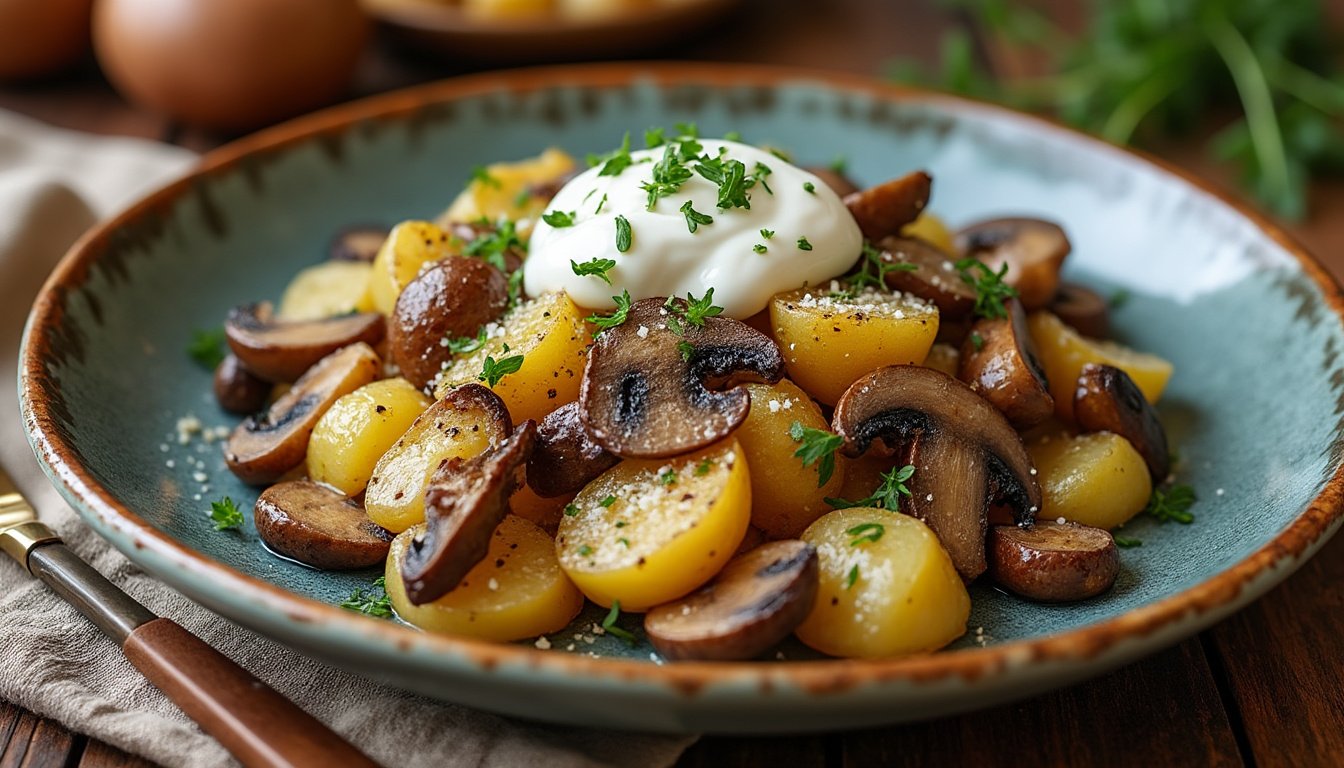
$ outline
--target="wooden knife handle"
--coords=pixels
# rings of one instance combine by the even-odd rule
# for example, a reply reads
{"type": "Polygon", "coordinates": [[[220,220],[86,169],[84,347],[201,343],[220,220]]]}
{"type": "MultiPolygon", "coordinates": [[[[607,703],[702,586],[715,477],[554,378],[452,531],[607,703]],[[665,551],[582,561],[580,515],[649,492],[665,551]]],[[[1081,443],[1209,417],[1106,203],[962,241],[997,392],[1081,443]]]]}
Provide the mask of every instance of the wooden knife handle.
{"type": "Polygon", "coordinates": [[[377,768],[377,764],[299,707],[173,621],[159,617],[134,629],[122,646],[126,657],[163,693],[246,766],[335,768],[347,766],[377,768]]]}

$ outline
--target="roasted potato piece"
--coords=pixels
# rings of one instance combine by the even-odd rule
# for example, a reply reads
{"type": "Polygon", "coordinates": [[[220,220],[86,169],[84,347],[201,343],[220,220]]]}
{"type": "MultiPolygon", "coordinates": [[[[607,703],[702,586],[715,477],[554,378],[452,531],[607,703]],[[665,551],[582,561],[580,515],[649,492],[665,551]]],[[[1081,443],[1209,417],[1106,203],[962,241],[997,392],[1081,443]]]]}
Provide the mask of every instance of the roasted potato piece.
{"type": "Polygon", "coordinates": [[[410,603],[401,576],[402,564],[407,548],[420,531],[418,527],[409,529],[394,539],[385,570],[386,591],[397,614],[404,620],[427,631],[504,642],[530,638],[562,629],[577,615],[583,604],[583,597],[558,566],[554,541],[534,524],[512,514],[506,517],[491,536],[487,556],[473,567],[454,590],[432,602],[418,606],[410,603]]]}
{"type": "Polygon", "coordinates": [[[331,261],[302,270],[292,279],[283,294],[276,314],[278,319],[295,321],[320,319],[355,312],[369,312],[374,310],[367,291],[371,269],[370,263],[357,261],[331,261]]]}
{"type": "Polygon", "coordinates": [[[472,222],[483,218],[493,221],[503,218],[511,220],[535,219],[541,215],[552,195],[540,193],[545,187],[572,174],[577,168],[575,161],[567,154],[555,148],[548,148],[540,156],[516,162],[492,164],[484,168],[484,174],[470,181],[441,218],[440,222],[472,222]]]}
{"type": "Polygon", "coordinates": [[[946,254],[952,254],[956,253],[952,234],[944,221],[936,215],[924,210],[914,221],[902,227],[900,234],[903,237],[920,239],[933,245],[946,254]]]}
{"type": "Polygon", "coordinates": [[[369,567],[383,562],[388,553],[392,535],[372,522],[359,505],[343,494],[307,479],[278,483],[260,494],[254,508],[254,522],[259,536],[275,552],[314,567],[327,570],[343,570],[369,567]]]}
{"type": "Polygon", "coordinates": [[[464,244],[462,240],[430,222],[413,220],[403,222],[394,227],[375,257],[369,274],[367,303],[383,315],[390,315],[401,292],[419,273],[424,265],[461,254],[464,244]]]}
{"type": "Polygon", "coordinates": [[[751,487],[743,451],[734,440],[669,460],[628,460],[608,471],[579,492],[569,513],[562,518],[556,541],[562,568],[591,601],[607,607],[619,599],[622,610],[641,611],[683,596],[710,580],[732,556],[748,527],[751,509],[751,487]]]}
{"type": "Polygon", "coordinates": [[[883,658],[939,649],[965,632],[971,601],[956,568],[932,531],[917,519],[881,509],[851,508],[832,512],[813,522],[801,539],[818,549],[820,585],[813,609],[795,633],[805,644],[830,655],[859,658],[883,658]]]}
{"type": "Polygon", "coordinates": [[[1119,571],[1118,551],[1110,533],[1102,529],[1071,523],[1038,522],[1029,527],[997,526],[991,529],[989,546],[990,574],[998,584],[1024,597],[1041,602],[1070,602],[1094,597],[1112,587],[1119,571]]]}
{"type": "Polygon", "coordinates": [[[825,503],[825,498],[838,496],[844,482],[845,472],[844,459],[837,461],[835,471],[826,483],[820,484],[817,465],[805,469],[794,454],[800,446],[789,434],[795,421],[805,428],[828,430],[829,426],[817,405],[800,389],[787,379],[773,385],[755,384],[746,385],[751,397],[751,409],[745,422],[734,434],[741,446],[749,466],[752,491],[752,523],[771,538],[795,538],[814,520],[832,509],[825,503]]]}
{"type": "Polygon", "coordinates": [[[515,422],[531,419],[539,421],[559,406],[578,399],[581,380],[585,365],[585,352],[591,337],[582,312],[563,291],[543,295],[519,305],[499,322],[497,335],[492,334],[480,349],[468,355],[460,356],[440,375],[436,388],[439,395],[451,388],[466,383],[481,381],[484,364],[487,357],[497,362],[521,355],[521,366],[517,371],[503,376],[491,387],[505,402],[515,422]]]}
{"type": "Polygon", "coordinates": [[[933,306],[913,297],[881,290],[865,289],[852,298],[833,296],[826,291],[805,288],[775,296],[769,304],[774,335],[783,353],[789,379],[822,403],[833,405],[853,382],[866,373],[882,366],[919,363],[925,359],[938,333],[939,315],[933,306]]]}
{"type": "Polygon", "coordinates": [[[1154,482],[1159,483],[1166,479],[1170,471],[1170,455],[1164,428],[1153,406],[1148,403],[1131,378],[1122,370],[1106,365],[1089,364],[1084,366],[1076,385],[1074,408],[1074,414],[1080,428],[1085,431],[1110,431],[1126,439],[1144,459],[1154,482]]]}
{"type": "Polygon", "coordinates": [[[427,266],[407,284],[398,297],[388,323],[388,354],[407,379],[421,389],[431,384],[455,355],[447,342],[464,338],[475,338],[486,325],[501,318],[509,304],[508,280],[499,269],[481,260],[472,258],[447,258],[427,266]]]}
{"type": "Polygon", "coordinates": [[[1028,317],[1028,325],[1047,378],[1058,416],[1069,423],[1073,422],[1074,391],[1083,367],[1089,363],[1108,365],[1124,370],[1151,404],[1158,401],[1173,371],[1172,363],[1153,355],[1140,353],[1113,342],[1084,338],[1049,312],[1035,312],[1028,317]]]}
{"type": "Polygon", "coordinates": [[[1147,467],[1141,455],[1123,438],[1108,431],[1076,436],[1066,434],[1046,435],[1027,442],[1027,449],[1037,470],[1043,496],[1041,519],[1063,519],[1105,529],[1111,529],[1123,524],[1144,509],[1151,495],[1152,484],[1147,467]]]}
{"type": "Polygon", "coordinates": [[[525,485],[513,494],[509,501],[511,513],[535,523],[553,536],[557,530],[565,509],[573,500],[576,494],[572,493],[556,497],[547,498],[539,496],[530,486],[525,485]]]}
{"type": "Polygon", "coordinates": [[[944,373],[955,378],[959,374],[961,357],[959,350],[950,344],[942,343],[935,343],[931,348],[922,365],[944,373]]]}
{"type": "Polygon", "coordinates": [[[432,402],[414,386],[403,378],[393,378],[370,383],[338,399],[317,422],[309,442],[307,457],[307,471],[311,479],[331,486],[348,495],[356,495],[365,489],[378,461],[432,402]]]}

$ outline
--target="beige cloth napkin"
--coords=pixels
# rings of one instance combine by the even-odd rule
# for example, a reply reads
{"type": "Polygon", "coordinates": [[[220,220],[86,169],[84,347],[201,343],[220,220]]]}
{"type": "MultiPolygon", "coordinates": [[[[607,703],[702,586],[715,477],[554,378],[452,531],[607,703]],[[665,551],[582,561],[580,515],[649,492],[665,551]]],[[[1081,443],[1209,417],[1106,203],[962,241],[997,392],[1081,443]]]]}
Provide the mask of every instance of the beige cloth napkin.
{"type": "MultiPolygon", "coordinates": [[[[171,617],[262,678],[387,766],[662,766],[672,764],[694,738],[615,733],[528,723],[426,699],[318,663],[226,621],[148,577],[85,527],[51,487],[25,442],[16,399],[0,396],[0,460],[45,520],[85,559],[156,613],[171,617]]],[[[56,720],[69,728],[168,766],[222,766],[234,764],[227,753],[189,721],[126,662],[112,642],[13,562],[0,557],[0,698],[56,720]]],[[[25,315],[43,279],[69,245],[88,227],[143,192],[187,168],[195,158],[185,150],[144,141],[93,137],[55,129],[0,111],[0,382],[15,382],[18,344],[25,315]]]]}

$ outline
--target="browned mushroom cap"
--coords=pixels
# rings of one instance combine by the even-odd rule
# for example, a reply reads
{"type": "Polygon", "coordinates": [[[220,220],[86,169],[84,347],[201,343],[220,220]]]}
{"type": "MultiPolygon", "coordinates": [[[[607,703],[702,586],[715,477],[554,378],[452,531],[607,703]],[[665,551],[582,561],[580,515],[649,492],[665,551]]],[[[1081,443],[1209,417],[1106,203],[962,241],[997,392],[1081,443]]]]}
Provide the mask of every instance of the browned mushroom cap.
{"type": "Polygon", "coordinates": [[[905,268],[888,270],[885,275],[886,285],[891,289],[910,293],[933,303],[938,307],[941,319],[952,320],[968,317],[974,308],[977,295],[975,290],[963,280],[953,261],[935,246],[916,238],[888,237],[876,244],[881,253],[880,258],[887,263],[909,265],[905,268]]]}
{"type": "Polygon", "coordinates": [[[857,222],[864,237],[872,241],[899,234],[902,227],[915,220],[927,204],[931,190],[931,177],[923,171],[915,171],[904,176],[867,189],[844,196],[844,202],[857,222]]]}
{"type": "Polygon", "coordinates": [[[271,390],[271,384],[257,377],[244,367],[235,355],[229,354],[216,368],[213,380],[213,389],[218,403],[226,410],[236,414],[247,415],[257,413],[265,404],[271,390]]]}
{"type": "Polygon", "coordinates": [[[454,589],[472,568],[487,555],[490,536],[509,511],[508,498],[522,485],[525,463],[533,447],[537,424],[529,419],[496,448],[469,459],[453,457],[437,469],[426,490],[426,527],[423,533],[412,539],[400,567],[409,600],[416,606],[433,601],[454,589]]]}
{"type": "Polygon", "coordinates": [[[844,198],[861,190],[855,183],[842,173],[832,168],[816,166],[808,166],[803,168],[814,175],[839,196],[844,198]]]}
{"type": "Polygon", "coordinates": [[[581,419],[579,403],[575,401],[563,406],[544,417],[538,428],[537,443],[528,463],[527,482],[539,497],[552,498],[573,494],[621,460],[589,439],[581,419]]]}
{"type": "Polygon", "coordinates": [[[1083,335],[1092,338],[1105,338],[1109,336],[1109,304],[1101,295],[1089,288],[1074,283],[1062,282],[1054,298],[1048,306],[1049,311],[1083,335]]]}
{"type": "Polygon", "coordinates": [[[1060,269],[1071,248],[1068,238],[1059,226],[1047,221],[1029,218],[1004,218],[980,222],[956,232],[955,243],[958,252],[965,256],[978,259],[995,271],[1005,264],[1009,265],[1004,281],[1017,289],[1025,310],[1032,311],[1044,307],[1053,299],[1059,287],[1060,269]]]}
{"type": "Polygon", "coordinates": [[[343,347],[359,342],[374,345],[383,339],[386,327],[383,317],[377,313],[355,313],[314,320],[292,321],[275,320],[269,301],[237,307],[229,313],[225,325],[227,340],[232,351],[250,371],[264,380],[274,382],[293,382],[320,359],[343,347]]]}
{"type": "Polygon", "coordinates": [[[845,439],[843,451],[852,458],[862,455],[877,440],[889,451],[900,451],[916,469],[907,486],[913,495],[903,500],[902,510],[926,522],[943,543],[959,573],[969,582],[985,570],[985,541],[989,501],[999,499],[1013,508],[1019,524],[1031,523],[1041,503],[1041,492],[1028,455],[1020,439],[1004,416],[965,384],[938,371],[917,366],[890,366],[874,371],[855,382],[839,400],[833,418],[833,430],[845,439]]]}
{"type": "Polygon", "coordinates": [[[1003,413],[1015,428],[1027,428],[1042,422],[1054,413],[1054,401],[1049,392],[1044,372],[1036,353],[1020,303],[1009,299],[1005,304],[1008,318],[982,319],[976,322],[961,348],[961,360],[958,377],[1003,413]]]}
{"type": "Polygon", "coordinates": [[[783,359],[773,340],[742,322],[727,318],[709,317],[700,328],[686,323],[681,336],[667,326],[673,313],[685,311],[685,301],[673,299],[669,310],[661,297],[634,302],[624,323],[601,333],[590,351],[580,390],[580,414],[591,441],[623,458],[664,458],[698,450],[728,436],[747,418],[751,396],[737,385],[749,382],[777,383],[783,374],[783,359]]]}
{"type": "Polygon", "coordinates": [[[739,660],[757,657],[784,639],[807,617],[813,606],[819,582],[817,553],[814,547],[799,540],[782,540],[763,545],[731,560],[711,582],[694,593],[671,603],[656,607],[645,615],[644,627],[650,642],[668,660],[739,660]]]}
{"type": "Polygon", "coordinates": [[[1091,363],[1084,366],[1078,380],[1074,398],[1074,417],[1080,428],[1087,432],[1108,431],[1121,436],[1131,443],[1143,458],[1155,483],[1164,481],[1170,471],[1170,457],[1165,431],[1154,409],[1127,373],[1112,366],[1091,363]]]}
{"type": "Polygon", "coordinates": [[[1023,597],[1044,602],[1065,602],[1086,599],[1102,593],[1112,586],[1119,572],[1118,550],[1110,533],[1102,529],[1072,523],[1038,522],[1029,527],[995,526],[990,535],[990,574],[998,584],[1023,597]]]}
{"type": "Polygon", "coordinates": [[[451,257],[436,263],[423,271],[404,288],[398,297],[388,324],[388,354],[405,377],[420,389],[435,379],[454,354],[444,340],[476,336],[480,328],[502,317],[508,305],[508,280],[500,270],[480,259],[451,257]]]}
{"type": "Polygon", "coordinates": [[[389,228],[381,226],[364,225],[348,227],[338,232],[333,238],[329,247],[329,256],[330,260],[372,262],[389,234],[389,228]]]}
{"type": "Polygon", "coordinates": [[[226,463],[234,474],[246,483],[261,485],[273,482],[304,460],[310,435],[318,420],[336,399],[374,380],[383,365],[368,344],[356,343],[331,354],[312,367],[264,414],[246,419],[233,432],[224,446],[226,463]]]}
{"type": "Polygon", "coordinates": [[[269,548],[280,554],[317,568],[332,570],[347,570],[381,564],[387,556],[393,535],[370,521],[360,505],[335,489],[306,480],[280,482],[260,494],[254,509],[254,522],[259,535],[269,548]]]}

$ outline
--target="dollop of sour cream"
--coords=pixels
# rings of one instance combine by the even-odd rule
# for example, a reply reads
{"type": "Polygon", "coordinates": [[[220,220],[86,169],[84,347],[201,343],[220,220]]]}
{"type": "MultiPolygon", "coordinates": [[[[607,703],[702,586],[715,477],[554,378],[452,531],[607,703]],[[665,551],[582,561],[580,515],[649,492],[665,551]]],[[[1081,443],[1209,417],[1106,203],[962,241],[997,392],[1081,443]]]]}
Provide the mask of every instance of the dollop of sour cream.
{"type": "MultiPolygon", "coordinates": [[[[578,305],[597,310],[614,308],[614,296],[628,290],[632,299],[692,294],[698,298],[713,288],[713,303],[724,308],[724,315],[742,319],[762,311],[775,293],[824,282],[850,269],[862,251],[862,234],[840,197],[814,175],[756,147],[732,141],[701,139],[703,156],[741,161],[749,178],[759,178],[747,191],[750,207],[718,208],[719,185],[694,172],[676,191],[657,200],[649,211],[649,194],[643,186],[652,181],[655,164],[664,156],[664,148],[629,152],[632,162],[617,174],[602,176],[599,165],[570,180],[555,196],[547,210],[572,215],[572,225],[558,227],[539,220],[533,232],[524,269],[524,286],[529,295],[564,290],[578,305]],[[607,273],[611,286],[595,275],[576,275],[571,262],[583,264],[595,259],[608,259],[616,263],[607,273]],[[629,222],[630,242],[625,252],[618,250],[618,216],[629,222]],[[693,212],[712,217],[712,223],[697,223],[693,233],[683,206],[689,201],[693,212]]],[[[692,169],[697,160],[686,160],[683,165],[692,169]]]]}

